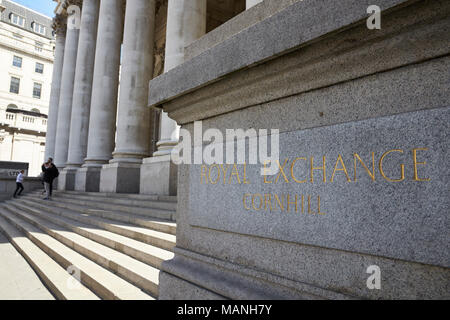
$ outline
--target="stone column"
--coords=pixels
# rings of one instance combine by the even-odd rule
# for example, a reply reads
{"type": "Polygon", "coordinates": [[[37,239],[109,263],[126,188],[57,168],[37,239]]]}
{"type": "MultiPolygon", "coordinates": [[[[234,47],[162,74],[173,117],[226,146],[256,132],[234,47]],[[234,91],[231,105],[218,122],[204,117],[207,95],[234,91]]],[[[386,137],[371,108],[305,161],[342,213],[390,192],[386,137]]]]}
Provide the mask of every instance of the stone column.
{"type": "Polygon", "coordinates": [[[52,80],[47,127],[46,140],[45,159],[54,158],[55,152],[55,145],[57,124],[59,100],[60,96],[61,80],[64,58],[66,35],[66,20],[59,16],[54,19],[53,27],[56,33],[55,58],[54,59],[52,80]]]}
{"type": "Polygon", "coordinates": [[[87,155],[82,168],[77,171],[75,185],[75,190],[94,192],[99,192],[100,172],[102,165],[108,163],[112,156],[114,145],[117,105],[117,96],[119,80],[120,56],[123,32],[123,5],[122,1],[112,0],[101,0],[100,7],[94,69],[91,102],[87,151],[87,155]]]}
{"type": "MultiPolygon", "coordinates": [[[[54,160],[55,164],[59,169],[63,169],[66,165],[67,160],[69,139],[71,114],[74,84],[75,72],[77,56],[79,35],[79,30],[76,25],[72,23],[73,15],[68,17],[68,26],[66,36],[64,59],[62,74],[60,94],[57,123],[55,149],[55,156],[54,160]]],[[[63,190],[65,187],[62,179],[58,179],[58,189],[63,190]]]]}
{"type": "MultiPolygon", "coordinates": [[[[168,5],[165,62],[164,70],[167,72],[184,62],[184,48],[206,33],[206,0],[169,0],[168,5]]],[[[177,167],[170,161],[170,154],[172,149],[177,145],[179,137],[179,129],[175,121],[169,118],[167,114],[162,111],[161,122],[160,141],[157,143],[158,151],[154,153],[152,158],[144,159],[141,169],[141,193],[146,194],[172,195],[176,195],[177,167]]]]}
{"type": "Polygon", "coordinates": [[[80,31],[74,86],[68,152],[68,158],[66,167],[61,173],[61,181],[65,181],[65,190],[74,190],[77,169],[81,167],[86,156],[89,121],[92,87],[98,21],[99,9],[99,0],[84,0],[80,24],[80,31]]]}
{"type": "Polygon", "coordinates": [[[150,110],[147,106],[148,100],[148,85],[153,73],[153,58],[155,19],[155,0],[127,0],[124,28],[124,37],[122,53],[122,61],[116,141],[116,147],[109,165],[104,165],[101,172],[100,187],[100,192],[129,193],[139,193],[140,179],[140,167],[142,163],[142,159],[149,156],[151,131],[150,124],[150,110]]]}
{"type": "Polygon", "coordinates": [[[246,0],[246,8],[247,10],[252,7],[263,1],[264,0],[246,0]]]}

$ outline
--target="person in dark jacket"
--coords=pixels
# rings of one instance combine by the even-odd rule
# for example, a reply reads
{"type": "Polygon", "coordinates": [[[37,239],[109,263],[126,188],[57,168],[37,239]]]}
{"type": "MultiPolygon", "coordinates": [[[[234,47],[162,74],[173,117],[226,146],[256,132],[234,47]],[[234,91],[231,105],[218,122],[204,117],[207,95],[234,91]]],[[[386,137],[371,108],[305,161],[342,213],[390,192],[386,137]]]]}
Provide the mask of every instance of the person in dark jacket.
{"type": "Polygon", "coordinates": [[[44,186],[46,194],[46,196],[43,200],[50,200],[52,193],[52,189],[53,180],[59,176],[59,172],[55,165],[53,163],[53,159],[49,158],[47,162],[42,165],[43,176],[44,186]]]}

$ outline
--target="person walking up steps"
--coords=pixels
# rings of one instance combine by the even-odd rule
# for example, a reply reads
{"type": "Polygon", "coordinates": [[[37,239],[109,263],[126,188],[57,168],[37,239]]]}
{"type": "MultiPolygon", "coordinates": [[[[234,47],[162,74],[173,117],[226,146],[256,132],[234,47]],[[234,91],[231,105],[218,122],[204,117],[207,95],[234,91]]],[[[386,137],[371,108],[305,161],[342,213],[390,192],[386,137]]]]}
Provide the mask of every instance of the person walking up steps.
{"type": "Polygon", "coordinates": [[[43,176],[44,186],[46,194],[46,196],[43,200],[50,200],[52,193],[52,188],[53,180],[57,177],[59,176],[59,172],[55,165],[53,163],[51,157],[47,162],[42,165],[43,176]]]}
{"type": "Polygon", "coordinates": [[[23,185],[24,175],[24,170],[21,170],[16,179],[16,189],[14,193],[13,197],[16,198],[21,195],[24,189],[23,185]]]}

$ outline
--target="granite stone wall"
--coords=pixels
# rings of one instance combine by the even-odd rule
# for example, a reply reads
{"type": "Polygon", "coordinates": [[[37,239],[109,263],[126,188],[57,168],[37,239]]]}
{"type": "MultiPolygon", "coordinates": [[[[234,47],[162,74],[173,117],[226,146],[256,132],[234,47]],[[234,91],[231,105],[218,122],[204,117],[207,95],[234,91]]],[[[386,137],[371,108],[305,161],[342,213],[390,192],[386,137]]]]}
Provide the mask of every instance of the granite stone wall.
{"type": "Polygon", "coordinates": [[[279,172],[273,176],[261,176],[262,164],[180,165],[178,179],[177,241],[174,259],[163,264],[160,280],[160,299],[208,298],[255,299],[449,299],[450,243],[447,233],[449,223],[448,210],[450,94],[448,90],[450,26],[450,4],[446,1],[378,1],[382,11],[382,30],[369,30],[366,25],[368,1],[324,1],[298,1],[195,56],[187,63],[151,82],[150,106],[160,106],[194,136],[194,121],[202,121],[203,132],[209,129],[279,129],[280,151],[279,172]],[[381,272],[381,289],[370,289],[367,284],[369,266],[377,266],[381,272]]]}

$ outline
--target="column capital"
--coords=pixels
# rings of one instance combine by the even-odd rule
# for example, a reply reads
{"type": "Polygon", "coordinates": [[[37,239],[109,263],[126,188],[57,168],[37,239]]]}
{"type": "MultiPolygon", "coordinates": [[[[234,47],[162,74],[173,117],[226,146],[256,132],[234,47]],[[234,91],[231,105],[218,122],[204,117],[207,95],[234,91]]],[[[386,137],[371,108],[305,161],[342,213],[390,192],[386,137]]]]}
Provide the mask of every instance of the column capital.
{"type": "Polygon", "coordinates": [[[83,2],[83,0],[65,0],[63,4],[62,5],[64,9],[66,9],[71,5],[75,5],[80,7],[81,9],[83,2]]]}
{"type": "Polygon", "coordinates": [[[67,17],[63,15],[56,15],[53,19],[52,27],[56,34],[59,35],[64,35],[66,34],[67,26],[67,17]]]}

